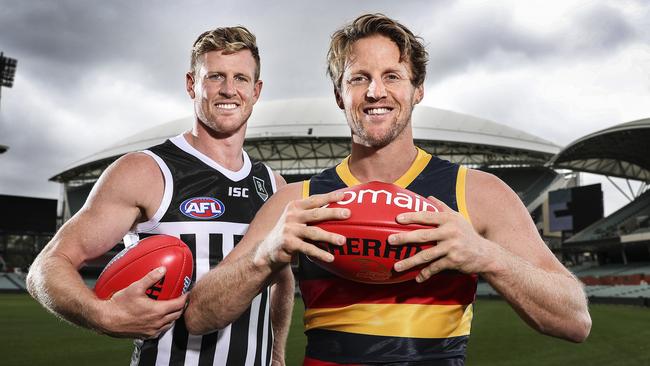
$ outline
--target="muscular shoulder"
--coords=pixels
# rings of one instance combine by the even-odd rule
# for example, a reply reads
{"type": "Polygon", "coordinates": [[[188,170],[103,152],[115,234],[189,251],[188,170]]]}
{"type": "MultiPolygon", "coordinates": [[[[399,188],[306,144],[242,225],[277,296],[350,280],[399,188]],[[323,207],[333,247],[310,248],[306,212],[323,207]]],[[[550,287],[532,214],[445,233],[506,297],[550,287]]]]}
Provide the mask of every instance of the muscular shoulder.
{"type": "Polygon", "coordinates": [[[146,187],[157,182],[162,182],[162,176],[159,168],[154,160],[149,156],[143,153],[138,152],[127,154],[121,157],[114,162],[103,172],[98,181],[96,186],[102,187],[108,189],[119,189],[123,188],[136,189],[139,187],[146,187]]]}
{"type": "Polygon", "coordinates": [[[102,174],[92,191],[88,201],[89,205],[100,203],[107,201],[125,206],[137,207],[144,212],[155,211],[156,201],[158,203],[164,189],[164,180],[161,172],[156,162],[146,154],[137,152],[124,155],[109,166],[102,174]]]}
{"type": "Polygon", "coordinates": [[[528,212],[516,193],[506,184],[500,179],[492,174],[477,170],[469,169],[467,174],[466,187],[466,195],[468,210],[470,217],[475,228],[478,232],[483,234],[489,229],[491,225],[497,225],[502,221],[512,222],[515,217],[525,215],[528,219],[528,212]]]}
{"type": "Polygon", "coordinates": [[[152,157],[142,152],[133,152],[124,155],[117,159],[109,168],[122,170],[127,172],[130,170],[134,172],[140,171],[144,173],[155,171],[159,169],[156,163],[152,157]]]}

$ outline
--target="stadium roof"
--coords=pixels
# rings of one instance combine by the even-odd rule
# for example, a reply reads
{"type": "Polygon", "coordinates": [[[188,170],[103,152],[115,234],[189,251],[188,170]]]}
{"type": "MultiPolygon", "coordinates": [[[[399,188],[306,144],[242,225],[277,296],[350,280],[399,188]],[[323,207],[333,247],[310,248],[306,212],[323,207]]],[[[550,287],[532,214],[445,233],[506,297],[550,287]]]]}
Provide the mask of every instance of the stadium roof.
{"type": "Polygon", "coordinates": [[[648,145],[650,141],[650,118],[621,124],[593,133],[577,140],[566,147],[549,162],[554,168],[588,172],[610,176],[650,182],[650,157],[648,145]]]}
{"type": "MultiPolygon", "coordinates": [[[[284,174],[311,174],[333,165],[350,153],[350,132],[343,113],[339,110],[332,98],[304,98],[257,103],[249,120],[245,148],[252,157],[266,162],[273,168],[284,174]]],[[[559,146],[528,133],[487,120],[449,111],[418,105],[413,114],[414,137],[418,145],[430,152],[456,162],[479,166],[530,165],[543,165],[560,150],[559,146]]],[[[192,116],[162,124],[132,136],[104,150],[100,151],[73,164],[50,180],[64,182],[96,178],[108,164],[124,153],[141,150],[159,143],[192,127],[192,116]]]]}

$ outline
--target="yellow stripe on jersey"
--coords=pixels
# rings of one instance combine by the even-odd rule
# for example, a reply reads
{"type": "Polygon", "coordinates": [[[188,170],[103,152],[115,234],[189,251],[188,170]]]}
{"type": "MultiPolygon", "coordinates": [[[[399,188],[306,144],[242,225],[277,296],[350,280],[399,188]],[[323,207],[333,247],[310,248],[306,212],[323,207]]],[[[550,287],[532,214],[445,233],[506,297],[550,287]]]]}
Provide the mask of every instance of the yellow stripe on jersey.
{"type": "Polygon", "coordinates": [[[472,305],[432,305],[410,304],[355,304],[340,308],[325,308],[307,309],[304,314],[305,330],[324,329],[350,333],[394,337],[423,338],[444,338],[470,335],[471,322],[473,315],[472,305]]]}
{"type": "Polygon", "coordinates": [[[303,183],[302,196],[303,200],[304,198],[308,198],[310,195],[310,180],[304,180],[303,183]]]}
{"type": "Polygon", "coordinates": [[[349,187],[355,186],[360,184],[361,182],[355,177],[352,174],[349,167],[349,160],[350,156],[348,156],[336,167],[336,171],[339,176],[344,183],[349,187]]]}
{"type": "MultiPolygon", "coordinates": [[[[416,147],[417,151],[417,155],[416,158],[407,171],[392,184],[405,188],[415,180],[415,179],[424,169],[430,161],[432,156],[423,150],[416,147]]],[[[361,183],[351,172],[349,166],[349,160],[350,156],[347,156],[336,168],[336,172],[344,183],[349,187],[361,184],[361,183]]]]}
{"type": "Polygon", "coordinates": [[[429,162],[431,160],[432,156],[420,148],[416,148],[418,153],[415,160],[409,169],[399,178],[393,183],[396,185],[405,188],[412,183],[415,179],[425,168],[429,162]]]}
{"type": "Polygon", "coordinates": [[[456,197],[459,214],[460,212],[466,220],[471,223],[471,220],[467,209],[466,196],[466,182],[467,168],[464,166],[459,166],[456,183],[456,197]]]}

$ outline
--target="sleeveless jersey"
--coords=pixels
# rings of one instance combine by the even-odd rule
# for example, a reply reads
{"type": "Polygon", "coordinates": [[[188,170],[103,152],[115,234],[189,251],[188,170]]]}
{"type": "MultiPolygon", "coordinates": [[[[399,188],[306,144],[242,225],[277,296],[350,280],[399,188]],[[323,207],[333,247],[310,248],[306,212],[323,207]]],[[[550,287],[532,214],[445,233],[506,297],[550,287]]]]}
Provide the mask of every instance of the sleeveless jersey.
{"type": "MultiPolygon", "coordinates": [[[[302,254],[299,258],[298,273],[299,283],[305,306],[304,324],[308,341],[304,366],[312,366],[365,364],[426,365],[463,365],[472,319],[472,305],[475,298],[477,276],[464,274],[456,271],[444,271],[419,284],[413,280],[394,284],[365,284],[343,279],[321,268],[302,254]]],[[[407,172],[394,183],[425,197],[433,195],[469,220],[465,203],[465,186],[466,168],[440,159],[418,149],[417,158],[407,172]]],[[[325,193],[361,183],[350,173],[347,157],[342,163],[319,174],[304,182],[303,196],[325,193]]]]}
{"type": "MultiPolygon", "coordinates": [[[[161,205],[151,220],[137,225],[136,230],[125,237],[126,246],[149,235],[165,234],[177,237],[184,241],[191,249],[194,259],[193,283],[215,266],[230,252],[243,236],[255,214],[263,204],[276,191],[276,183],[271,170],[263,163],[252,161],[244,151],[244,165],[237,173],[226,169],[190,145],[183,136],[179,135],[147,150],[143,151],[156,161],[164,177],[165,186],[161,205]]],[[[201,336],[189,335],[182,317],[168,330],[155,339],[135,342],[135,348],[131,362],[132,366],[169,365],[173,366],[234,365],[270,365],[273,340],[270,316],[270,290],[266,288],[254,298],[250,307],[234,322],[222,330],[201,336]]]]}

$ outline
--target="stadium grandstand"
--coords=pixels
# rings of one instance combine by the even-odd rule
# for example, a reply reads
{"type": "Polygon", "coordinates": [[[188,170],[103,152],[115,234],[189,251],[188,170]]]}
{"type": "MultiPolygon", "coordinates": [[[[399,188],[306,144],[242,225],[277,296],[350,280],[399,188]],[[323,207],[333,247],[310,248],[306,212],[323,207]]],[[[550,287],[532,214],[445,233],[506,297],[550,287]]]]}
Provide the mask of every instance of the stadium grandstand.
{"type": "Polygon", "coordinates": [[[45,244],[51,239],[55,232],[57,220],[57,200],[7,195],[0,195],[0,291],[9,292],[19,292],[25,290],[25,277],[28,267],[45,244]]]}
{"type": "Polygon", "coordinates": [[[650,200],[650,191],[647,186],[650,181],[650,156],[647,145],[650,140],[650,119],[643,119],[617,125],[588,135],[569,144],[548,163],[555,169],[568,169],[575,171],[594,173],[606,176],[630,202],[613,213],[596,221],[567,238],[562,243],[563,254],[579,265],[572,268],[573,272],[585,283],[588,295],[593,301],[650,305],[650,200]],[[610,177],[625,178],[628,187],[619,187],[610,177]],[[635,191],[629,183],[630,179],[641,183],[635,191]]]}

